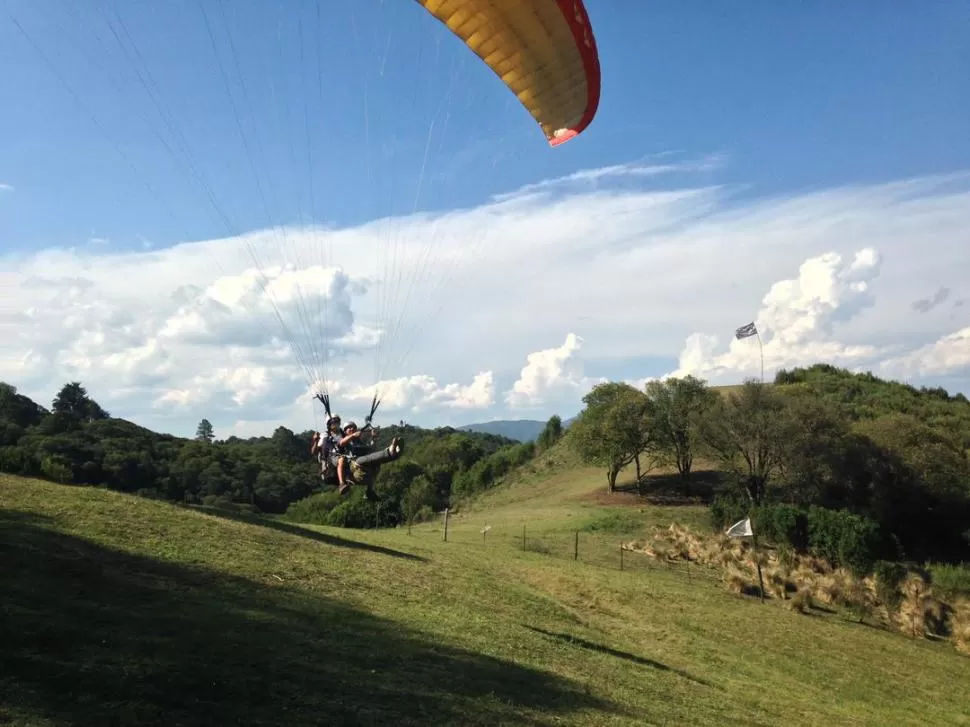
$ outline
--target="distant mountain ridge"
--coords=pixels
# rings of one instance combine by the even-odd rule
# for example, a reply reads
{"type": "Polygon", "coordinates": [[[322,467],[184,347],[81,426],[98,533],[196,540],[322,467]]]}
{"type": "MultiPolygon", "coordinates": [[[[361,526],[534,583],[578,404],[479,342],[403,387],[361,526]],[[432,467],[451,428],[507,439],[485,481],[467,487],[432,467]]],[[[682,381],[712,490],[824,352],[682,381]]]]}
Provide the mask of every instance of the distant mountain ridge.
{"type": "MultiPolygon", "coordinates": [[[[546,426],[547,421],[524,419],[517,420],[498,420],[464,425],[456,428],[462,431],[475,432],[503,436],[517,441],[524,442],[535,440],[546,426]]],[[[563,428],[568,427],[575,417],[563,421],[563,428]]]]}

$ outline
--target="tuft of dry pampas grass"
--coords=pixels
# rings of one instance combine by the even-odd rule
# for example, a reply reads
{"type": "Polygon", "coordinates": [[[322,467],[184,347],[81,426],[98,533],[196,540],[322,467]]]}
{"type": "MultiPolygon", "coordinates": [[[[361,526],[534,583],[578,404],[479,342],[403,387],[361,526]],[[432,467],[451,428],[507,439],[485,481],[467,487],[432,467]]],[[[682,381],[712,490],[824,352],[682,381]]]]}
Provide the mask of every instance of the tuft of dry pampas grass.
{"type": "Polygon", "coordinates": [[[962,652],[970,655],[970,599],[961,598],[953,603],[949,627],[950,633],[950,637],[957,649],[962,652]]]}
{"type": "Polygon", "coordinates": [[[815,596],[813,587],[809,585],[802,585],[796,592],[793,597],[789,600],[787,605],[791,610],[806,614],[813,606],[815,596]]]}
{"type": "Polygon", "coordinates": [[[916,574],[909,574],[901,584],[901,589],[903,596],[899,609],[895,615],[896,624],[901,632],[913,638],[925,636],[925,623],[923,603],[926,584],[921,577],[916,574]]]}
{"type": "Polygon", "coordinates": [[[724,579],[726,587],[733,593],[740,595],[744,593],[754,586],[748,573],[744,570],[737,567],[729,567],[725,572],[724,579]]]}

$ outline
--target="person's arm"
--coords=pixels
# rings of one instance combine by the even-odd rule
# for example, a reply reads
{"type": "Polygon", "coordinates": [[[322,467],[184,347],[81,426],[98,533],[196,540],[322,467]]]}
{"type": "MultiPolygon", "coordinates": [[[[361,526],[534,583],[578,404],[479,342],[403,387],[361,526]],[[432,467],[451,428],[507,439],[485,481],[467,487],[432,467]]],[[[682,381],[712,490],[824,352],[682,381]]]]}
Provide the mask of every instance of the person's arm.
{"type": "Polygon", "coordinates": [[[359,437],[360,433],[361,432],[357,431],[345,436],[339,440],[339,446],[343,447],[352,440],[359,437]]]}

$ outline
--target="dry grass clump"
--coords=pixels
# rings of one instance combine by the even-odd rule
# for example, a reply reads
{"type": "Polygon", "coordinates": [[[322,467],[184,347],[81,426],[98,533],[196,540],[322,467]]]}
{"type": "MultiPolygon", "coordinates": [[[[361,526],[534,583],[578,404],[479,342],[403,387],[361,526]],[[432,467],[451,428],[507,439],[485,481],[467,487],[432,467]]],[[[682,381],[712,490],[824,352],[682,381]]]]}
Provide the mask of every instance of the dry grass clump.
{"type": "Polygon", "coordinates": [[[763,576],[765,583],[766,592],[774,598],[781,600],[786,600],[789,585],[789,581],[783,568],[774,568],[763,572],[763,576]]]}
{"type": "Polygon", "coordinates": [[[951,640],[959,651],[970,655],[970,599],[961,598],[952,604],[949,627],[951,640]]]}
{"type": "Polygon", "coordinates": [[[920,573],[910,572],[904,579],[900,585],[902,600],[896,613],[896,623],[900,631],[909,636],[919,638],[943,633],[945,629],[946,611],[945,605],[933,595],[931,586],[920,573]]]}
{"type": "Polygon", "coordinates": [[[673,522],[666,530],[666,540],[668,544],[667,557],[672,560],[682,560],[699,561],[705,553],[702,539],[688,528],[673,522]]]}
{"type": "Polygon", "coordinates": [[[787,607],[794,611],[807,614],[814,605],[814,600],[815,596],[814,587],[810,585],[803,585],[796,591],[794,595],[787,603],[787,607]]]}
{"type": "Polygon", "coordinates": [[[743,594],[748,587],[752,585],[750,579],[749,574],[736,566],[726,568],[723,578],[725,585],[729,591],[738,595],[743,594]]]}
{"type": "Polygon", "coordinates": [[[850,594],[858,590],[857,580],[846,570],[842,568],[837,568],[826,574],[819,575],[816,582],[818,587],[817,596],[824,604],[835,606],[845,606],[850,605],[850,594]]]}

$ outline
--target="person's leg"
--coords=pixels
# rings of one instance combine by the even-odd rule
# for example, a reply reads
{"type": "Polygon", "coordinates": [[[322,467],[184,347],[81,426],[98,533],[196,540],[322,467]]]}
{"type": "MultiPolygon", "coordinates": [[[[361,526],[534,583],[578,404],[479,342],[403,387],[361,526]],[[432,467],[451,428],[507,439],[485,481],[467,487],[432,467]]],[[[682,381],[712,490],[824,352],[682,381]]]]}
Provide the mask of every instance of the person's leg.
{"type": "Polygon", "coordinates": [[[357,460],[354,459],[350,461],[350,465],[351,473],[353,477],[358,484],[365,478],[366,474],[363,468],[357,460]]]}

